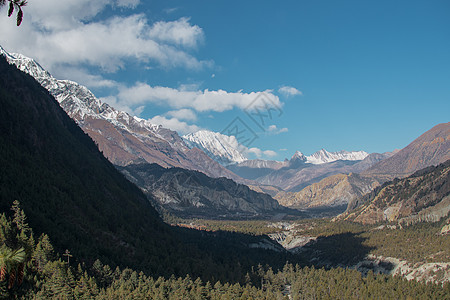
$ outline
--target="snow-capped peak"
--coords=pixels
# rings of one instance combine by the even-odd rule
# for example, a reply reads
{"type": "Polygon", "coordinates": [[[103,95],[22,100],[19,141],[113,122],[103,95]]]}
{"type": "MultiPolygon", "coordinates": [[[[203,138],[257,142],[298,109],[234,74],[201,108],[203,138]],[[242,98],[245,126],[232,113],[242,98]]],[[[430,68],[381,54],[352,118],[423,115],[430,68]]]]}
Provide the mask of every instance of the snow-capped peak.
{"type": "Polygon", "coordinates": [[[327,163],[339,160],[350,160],[348,161],[362,160],[370,154],[364,151],[353,151],[349,152],[344,150],[336,152],[329,152],[324,149],[322,149],[309,156],[306,156],[306,162],[313,164],[320,164],[327,163]]]}
{"type": "Polygon", "coordinates": [[[291,161],[295,160],[306,161],[307,159],[307,158],[302,152],[298,151],[297,150],[291,158],[291,161]]]}
{"type": "Polygon", "coordinates": [[[42,79],[51,77],[51,75],[36,62],[36,61],[21,54],[15,53],[9,53],[0,46],[0,55],[5,56],[8,62],[13,63],[17,66],[17,68],[24,72],[29,74],[36,79],[40,78],[42,79]]]}
{"type": "Polygon", "coordinates": [[[213,159],[223,165],[227,165],[242,162],[248,159],[239,151],[243,150],[234,136],[229,136],[216,132],[206,130],[203,130],[188,134],[182,137],[187,145],[191,148],[197,147],[202,150],[213,159]]]}

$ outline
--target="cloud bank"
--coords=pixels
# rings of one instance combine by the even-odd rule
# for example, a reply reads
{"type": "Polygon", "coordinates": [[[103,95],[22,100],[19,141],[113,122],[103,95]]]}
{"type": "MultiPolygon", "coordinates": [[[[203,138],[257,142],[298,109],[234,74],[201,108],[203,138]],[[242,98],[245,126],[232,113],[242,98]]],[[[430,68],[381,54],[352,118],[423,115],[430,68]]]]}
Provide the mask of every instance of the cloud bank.
{"type": "Polygon", "coordinates": [[[11,49],[36,59],[47,69],[51,72],[58,70],[58,75],[64,75],[62,66],[89,66],[98,67],[107,72],[114,72],[124,67],[127,60],[132,59],[142,63],[165,68],[171,68],[178,67],[190,69],[200,69],[211,64],[211,61],[202,61],[194,57],[190,52],[205,40],[203,30],[199,26],[190,24],[188,17],[172,21],[161,21],[151,24],[144,14],[134,13],[134,9],[139,5],[139,0],[98,0],[94,1],[82,0],[41,0],[39,1],[30,1],[26,8],[22,25],[18,27],[8,18],[0,18],[0,24],[2,31],[0,42],[6,49],[11,49]],[[95,17],[106,11],[112,12],[111,16],[100,20],[95,17]]]}

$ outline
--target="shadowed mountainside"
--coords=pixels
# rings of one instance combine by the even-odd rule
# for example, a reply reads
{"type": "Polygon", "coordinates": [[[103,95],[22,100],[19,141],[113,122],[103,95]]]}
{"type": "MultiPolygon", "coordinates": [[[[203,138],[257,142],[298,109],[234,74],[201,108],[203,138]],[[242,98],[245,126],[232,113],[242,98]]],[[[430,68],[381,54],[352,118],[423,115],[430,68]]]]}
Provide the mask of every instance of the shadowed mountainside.
{"type": "Polygon", "coordinates": [[[175,215],[183,217],[224,218],[245,218],[268,215],[272,215],[283,211],[283,208],[270,196],[266,194],[257,192],[242,184],[238,184],[231,180],[223,177],[219,178],[211,178],[200,172],[178,168],[170,168],[166,169],[156,164],[136,164],[118,168],[131,181],[142,187],[151,199],[155,199],[157,203],[175,215]]]}

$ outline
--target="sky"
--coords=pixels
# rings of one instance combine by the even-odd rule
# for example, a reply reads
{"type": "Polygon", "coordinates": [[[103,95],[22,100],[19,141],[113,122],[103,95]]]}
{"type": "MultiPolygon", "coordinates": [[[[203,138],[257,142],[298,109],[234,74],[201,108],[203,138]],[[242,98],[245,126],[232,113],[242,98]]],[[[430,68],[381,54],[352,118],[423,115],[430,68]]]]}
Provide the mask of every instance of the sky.
{"type": "Polygon", "coordinates": [[[203,129],[236,136],[237,140],[250,149],[249,158],[278,159],[290,158],[297,149],[307,156],[321,149],[376,152],[380,153],[400,149],[437,124],[450,121],[450,0],[342,1],[331,0],[309,1],[216,1],[64,0],[28,0],[22,25],[17,27],[13,18],[8,18],[5,6],[0,12],[0,45],[9,52],[18,52],[35,59],[56,78],[73,80],[88,87],[99,98],[116,108],[185,134],[203,129]]]}

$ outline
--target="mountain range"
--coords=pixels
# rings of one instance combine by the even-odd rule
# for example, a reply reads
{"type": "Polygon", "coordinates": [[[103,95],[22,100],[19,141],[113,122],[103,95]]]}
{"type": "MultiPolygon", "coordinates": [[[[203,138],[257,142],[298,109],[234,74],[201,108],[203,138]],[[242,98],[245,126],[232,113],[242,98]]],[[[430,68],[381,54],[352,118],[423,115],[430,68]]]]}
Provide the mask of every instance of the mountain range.
{"type": "MultiPolygon", "coordinates": [[[[19,54],[10,54],[0,47],[0,53],[21,70],[31,75],[54,96],[61,106],[96,143],[106,157],[130,177],[137,168],[135,164],[156,163],[165,168],[173,167],[199,171],[211,177],[200,182],[205,183],[213,178],[226,177],[240,183],[251,185],[252,189],[272,195],[280,204],[295,208],[307,208],[325,206],[340,206],[350,202],[350,209],[365,194],[384,182],[397,177],[405,177],[422,168],[444,162],[450,158],[450,123],[440,124],[424,134],[402,150],[382,154],[359,151],[350,151],[329,152],[323,149],[309,156],[298,151],[290,158],[283,161],[258,160],[250,160],[245,157],[246,148],[239,146],[235,138],[218,133],[204,130],[180,137],[176,132],[115,109],[97,98],[86,88],[72,81],[55,79],[34,60],[19,54]]],[[[199,188],[192,185],[174,185],[170,175],[157,177],[150,175],[155,180],[161,195],[179,193],[172,204],[178,201],[177,205],[169,207],[175,211],[181,211],[179,203],[190,203],[191,207],[184,211],[191,211],[199,203],[196,199],[210,193],[207,188],[197,195],[199,188]],[[172,191],[163,188],[165,184],[171,187],[172,191]],[[196,196],[192,198],[186,197],[189,193],[196,196]]],[[[243,201],[255,206],[240,212],[262,213],[261,204],[267,202],[266,195],[259,197],[261,203],[256,204],[249,200],[253,197],[248,193],[243,201]]],[[[219,206],[208,200],[208,212],[214,207],[223,213],[226,205],[219,206]]],[[[145,190],[150,186],[149,180],[140,179],[141,188],[145,190]]],[[[228,199],[230,204],[237,199],[235,195],[228,199]]],[[[272,203],[268,206],[276,210],[277,206],[272,203]]],[[[160,200],[165,197],[150,196],[160,200]]],[[[181,174],[187,172],[176,169],[181,174]]]]}
{"type": "Polygon", "coordinates": [[[323,149],[310,156],[306,156],[298,151],[288,160],[281,162],[276,161],[254,160],[248,160],[241,163],[227,166],[227,168],[242,177],[256,181],[261,185],[270,185],[278,187],[288,192],[297,192],[309,185],[318,182],[324,178],[332,175],[344,173],[360,173],[374,164],[390,156],[392,153],[376,154],[378,153],[368,154],[364,151],[350,152],[345,151],[335,152],[329,152],[323,149]]]}
{"type": "MultiPolygon", "coordinates": [[[[224,177],[232,179],[239,183],[251,184],[255,185],[251,177],[238,175],[247,175],[241,172],[232,172],[243,168],[239,164],[257,166],[253,171],[259,174],[258,179],[261,184],[278,185],[276,179],[261,179],[261,175],[274,170],[285,169],[289,172],[298,167],[302,169],[313,167],[304,173],[303,187],[312,182],[317,181],[317,177],[338,173],[343,160],[352,163],[367,156],[366,152],[348,152],[344,151],[332,153],[323,149],[307,157],[297,151],[290,161],[264,163],[270,168],[261,168],[261,161],[255,161],[247,160],[243,153],[245,148],[240,147],[235,138],[210,131],[201,131],[181,137],[175,132],[115,109],[97,98],[86,88],[73,81],[55,79],[34,60],[19,54],[9,54],[0,47],[0,52],[6,57],[9,62],[14,64],[21,70],[31,75],[54,96],[61,106],[96,143],[104,155],[114,164],[118,166],[125,166],[136,163],[156,163],[164,167],[176,167],[200,171],[213,178],[224,177]],[[229,170],[222,166],[228,165],[229,170]],[[315,169],[315,172],[307,172],[315,169]]],[[[294,175],[289,182],[296,181],[294,175]]],[[[254,210],[261,210],[255,206],[254,210]]],[[[141,186],[144,190],[147,186],[141,186]]]]}
{"type": "Polygon", "coordinates": [[[189,148],[185,142],[176,132],[116,109],[98,99],[87,88],[69,80],[58,80],[53,77],[36,62],[32,59],[20,54],[9,53],[0,47],[0,54],[6,57],[7,61],[15,65],[21,70],[31,75],[45,88],[52,94],[69,116],[75,120],[79,125],[96,143],[101,151],[113,164],[121,166],[145,161],[151,163],[157,163],[164,167],[180,167],[200,171],[212,177],[226,177],[239,182],[248,182],[226,169],[197,148],[189,148]]]}
{"type": "MultiPolygon", "coordinates": [[[[197,147],[202,150],[210,157],[224,166],[237,165],[238,167],[243,166],[249,167],[251,165],[257,168],[261,168],[261,166],[257,166],[264,160],[254,160],[256,164],[249,161],[245,155],[248,151],[247,147],[240,145],[234,136],[229,136],[216,132],[205,130],[201,130],[199,131],[182,136],[186,143],[191,148],[197,147]]],[[[365,159],[369,154],[364,151],[353,151],[349,152],[344,150],[336,152],[329,152],[324,149],[322,149],[309,156],[306,156],[299,151],[295,152],[291,159],[292,160],[296,159],[305,163],[314,164],[322,164],[332,162],[339,160],[354,161],[365,159]]],[[[285,166],[287,162],[268,161],[274,166],[285,166]]]]}
{"type": "Polygon", "coordinates": [[[368,193],[381,184],[397,177],[401,178],[410,175],[422,168],[439,164],[444,162],[450,158],[450,123],[443,123],[437,125],[426,132],[416,139],[403,149],[381,154],[373,153],[369,155],[363,160],[350,167],[343,168],[341,174],[327,177],[317,182],[305,187],[300,191],[291,193],[282,191],[273,195],[281,204],[289,207],[304,208],[308,208],[322,206],[332,206],[341,205],[348,203],[347,210],[351,210],[356,208],[360,204],[360,200],[363,195],[368,193]]]}
{"type": "MultiPolygon", "coordinates": [[[[361,245],[365,238],[338,235],[326,236],[313,239],[307,254],[292,255],[266,236],[253,236],[229,232],[194,230],[164,224],[142,192],[125,178],[101,153],[94,142],[63,110],[53,96],[33,78],[9,64],[0,55],[0,162],[1,256],[2,260],[1,297],[7,299],[82,299],[135,299],[156,298],[160,299],[243,298],[294,298],[306,295],[330,295],[330,289],[316,290],[317,282],[345,283],[333,286],[332,290],[341,291],[341,295],[380,295],[388,298],[392,293],[380,293],[393,286],[402,293],[394,294],[396,298],[412,295],[444,297],[449,293],[439,287],[414,283],[405,287],[406,280],[392,280],[388,277],[368,274],[367,279],[355,270],[350,274],[347,269],[318,270],[314,267],[328,262],[328,255],[323,249],[330,249],[332,262],[348,264],[347,257],[359,257],[367,253],[368,247],[361,245]],[[418,295],[417,286],[431,287],[418,295]],[[9,209],[14,198],[21,202],[14,201],[13,214],[9,209]],[[310,286],[304,287],[304,282],[312,282],[310,286]],[[271,270],[284,270],[275,273],[271,270]]],[[[172,169],[176,172],[172,178],[181,178],[202,189],[212,179],[200,172],[172,169]]],[[[235,189],[233,196],[253,193],[243,185],[237,185],[231,180],[222,178],[210,185],[219,192],[235,189]]],[[[440,194],[447,189],[440,189],[443,177],[435,175],[430,188],[440,194]]],[[[153,168],[164,176],[169,173],[163,167],[153,164],[144,167],[153,168]]],[[[233,226],[249,226],[246,230],[258,224],[253,222],[237,222],[233,226]]],[[[299,232],[315,227],[314,223],[304,223],[299,232]]],[[[437,269],[433,267],[436,274],[445,272],[445,268],[437,269]]]]}

